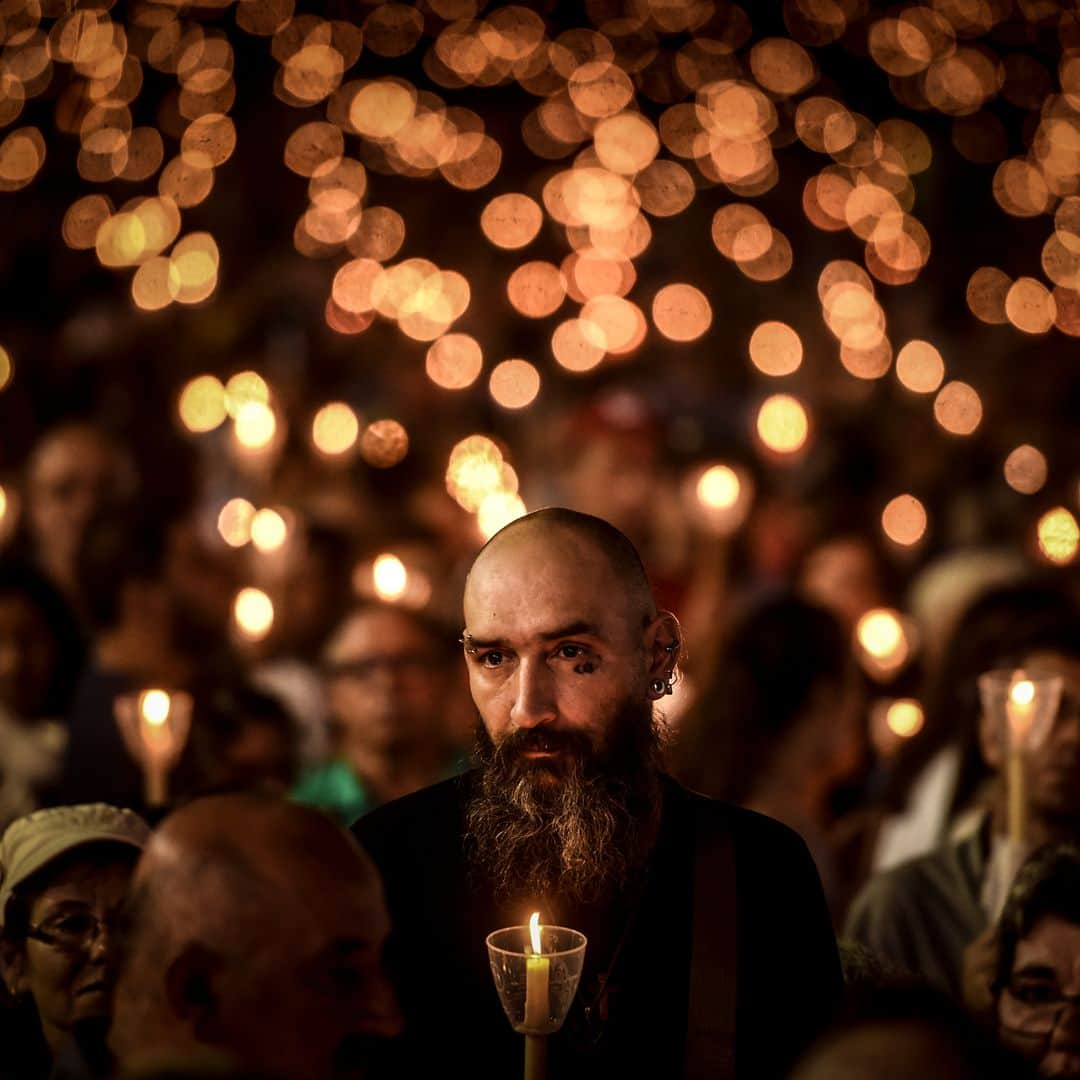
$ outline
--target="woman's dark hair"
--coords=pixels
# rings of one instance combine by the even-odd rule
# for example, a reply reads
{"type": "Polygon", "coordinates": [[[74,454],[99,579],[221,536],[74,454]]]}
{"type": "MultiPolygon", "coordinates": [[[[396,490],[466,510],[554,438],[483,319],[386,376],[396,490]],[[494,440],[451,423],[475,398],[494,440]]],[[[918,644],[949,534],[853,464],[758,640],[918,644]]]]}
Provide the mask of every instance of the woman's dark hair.
{"type": "Polygon", "coordinates": [[[43,716],[60,716],[66,713],[85,659],[85,643],[77,620],[66,600],[56,587],[35,568],[23,562],[4,559],[0,564],[0,598],[18,597],[29,603],[41,616],[54,644],[54,660],[45,697],[41,707],[43,716]]]}
{"type": "Polygon", "coordinates": [[[852,669],[852,652],[841,622],[826,609],[783,591],[763,601],[737,617],[729,629],[716,674],[702,698],[692,722],[701,739],[700,751],[709,759],[707,768],[723,772],[725,780],[704,785],[710,793],[734,802],[744,800],[776,747],[804,714],[815,690],[822,686],[841,686],[852,669]]]}
{"type": "Polygon", "coordinates": [[[999,993],[1010,980],[1017,946],[1043,917],[1052,916],[1080,925],[1080,847],[1072,842],[1044,846],[1031,855],[1020,869],[1011,887],[999,921],[999,939],[997,972],[994,991],[999,993]]]}

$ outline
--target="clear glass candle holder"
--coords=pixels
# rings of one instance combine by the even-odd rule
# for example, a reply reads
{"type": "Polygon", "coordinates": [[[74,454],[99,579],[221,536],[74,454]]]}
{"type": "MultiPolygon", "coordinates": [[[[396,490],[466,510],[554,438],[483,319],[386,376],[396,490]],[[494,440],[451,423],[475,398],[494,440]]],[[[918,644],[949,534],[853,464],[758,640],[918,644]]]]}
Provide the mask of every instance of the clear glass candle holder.
{"type": "Polygon", "coordinates": [[[493,979],[507,1018],[515,1031],[528,1036],[550,1035],[561,1028],[575,996],[581,976],[587,940],[584,935],[573,929],[555,926],[541,926],[541,953],[535,953],[531,947],[530,928],[526,924],[493,931],[486,940],[493,979]]]}
{"type": "Polygon", "coordinates": [[[1063,686],[1063,677],[1035,670],[1011,669],[999,669],[985,673],[977,678],[982,708],[998,732],[1003,750],[1016,749],[1027,751],[1036,749],[1044,743],[1050,732],[1059,707],[1063,686]]]}

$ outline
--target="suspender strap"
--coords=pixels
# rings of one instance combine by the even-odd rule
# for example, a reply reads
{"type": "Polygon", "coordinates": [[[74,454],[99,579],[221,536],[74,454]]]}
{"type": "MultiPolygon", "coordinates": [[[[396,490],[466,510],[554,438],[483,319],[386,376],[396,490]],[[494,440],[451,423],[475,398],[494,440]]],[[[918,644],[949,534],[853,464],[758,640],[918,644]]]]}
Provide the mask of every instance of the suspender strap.
{"type": "Polygon", "coordinates": [[[696,847],[694,873],[691,956],[690,962],[688,1021],[684,1080],[734,1080],[737,949],[736,915],[737,911],[734,847],[729,825],[716,807],[704,802],[697,805],[695,817],[696,847]]]}

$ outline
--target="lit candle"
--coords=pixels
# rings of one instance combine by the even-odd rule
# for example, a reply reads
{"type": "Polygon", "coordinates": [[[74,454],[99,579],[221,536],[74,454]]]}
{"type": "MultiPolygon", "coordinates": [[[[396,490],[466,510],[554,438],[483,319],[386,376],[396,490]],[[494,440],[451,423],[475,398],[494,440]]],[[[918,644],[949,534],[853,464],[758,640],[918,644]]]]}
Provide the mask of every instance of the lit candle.
{"type": "Polygon", "coordinates": [[[526,993],[524,1026],[527,1031],[547,1028],[549,1021],[549,986],[550,960],[542,955],[539,919],[539,912],[534,912],[530,918],[529,925],[532,953],[526,959],[526,993]]]}
{"type": "Polygon", "coordinates": [[[149,689],[139,695],[139,733],[145,747],[144,764],[147,803],[151,806],[160,806],[166,804],[167,792],[168,755],[171,749],[172,735],[167,725],[172,707],[171,697],[165,690],[149,689]]]}
{"type": "Polygon", "coordinates": [[[1009,732],[1007,762],[1008,820],[1008,836],[1016,851],[1022,851],[1026,842],[1027,824],[1027,805],[1023,754],[1034,717],[1036,692],[1035,684],[1018,671],[1011,682],[1006,701],[1006,710],[1009,732]]]}

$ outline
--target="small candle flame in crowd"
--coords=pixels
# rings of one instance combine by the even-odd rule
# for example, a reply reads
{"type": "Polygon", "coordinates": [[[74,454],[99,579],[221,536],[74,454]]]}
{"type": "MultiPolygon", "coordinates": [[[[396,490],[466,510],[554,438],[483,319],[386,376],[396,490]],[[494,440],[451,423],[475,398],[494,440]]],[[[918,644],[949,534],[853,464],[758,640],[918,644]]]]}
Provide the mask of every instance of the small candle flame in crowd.
{"type": "Polygon", "coordinates": [[[171,705],[171,697],[166,691],[159,689],[148,689],[141,695],[140,706],[140,714],[146,725],[155,728],[160,728],[168,721],[171,705]]]}
{"type": "Polygon", "coordinates": [[[529,928],[531,944],[533,953],[538,955],[542,953],[542,948],[540,930],[540,913],[537,911],[530,916],[529,923],[529,928]]]}

